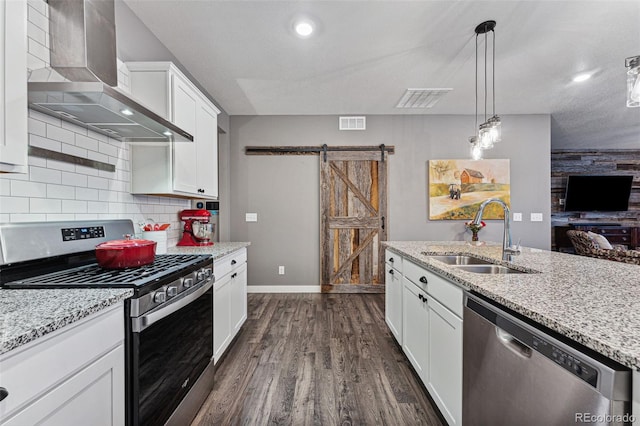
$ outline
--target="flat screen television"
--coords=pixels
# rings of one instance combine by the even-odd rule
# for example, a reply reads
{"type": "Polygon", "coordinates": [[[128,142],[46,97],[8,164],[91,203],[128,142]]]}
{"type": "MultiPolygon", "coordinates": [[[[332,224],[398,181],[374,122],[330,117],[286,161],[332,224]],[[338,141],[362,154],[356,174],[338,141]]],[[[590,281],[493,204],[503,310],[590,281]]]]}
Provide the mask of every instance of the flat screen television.
{"type": "Polygon", "coordinates": [[[568,177],[565,200],[565,211],[624,211],[628,210],[628,206],[633,177],[629,175],[609,175],[597,176],[573,175],[568,177]]]}

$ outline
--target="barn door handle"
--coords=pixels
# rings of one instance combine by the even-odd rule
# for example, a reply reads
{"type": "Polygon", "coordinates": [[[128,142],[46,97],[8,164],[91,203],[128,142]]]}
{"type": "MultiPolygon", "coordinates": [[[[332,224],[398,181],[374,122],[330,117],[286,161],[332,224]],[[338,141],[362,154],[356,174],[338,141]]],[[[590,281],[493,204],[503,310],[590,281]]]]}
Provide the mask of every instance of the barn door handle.
{"type": "Polygon", "coordinates": [[[380,147],[381,153],[381,161],[384,162],[385,160],[385,155],[384,157],[385,151],[385,146],[386,145],[382,144],[378,147],[380,147]]]}
{"type": "Polygon", "coordinates": [[[381,225],[381,229],[384,230],[385,228],[385,218],[383,215],[381,218],[382,223],[381,225]]]}

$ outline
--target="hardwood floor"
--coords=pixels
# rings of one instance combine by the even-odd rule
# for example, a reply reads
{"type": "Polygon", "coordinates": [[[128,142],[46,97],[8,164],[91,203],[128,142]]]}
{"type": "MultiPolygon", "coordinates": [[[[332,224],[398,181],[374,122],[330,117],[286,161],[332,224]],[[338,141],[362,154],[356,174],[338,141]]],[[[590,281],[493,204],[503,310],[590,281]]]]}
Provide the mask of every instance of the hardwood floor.
{"type": "Polygon", "coordinates": [[[443,425],[401,350],[395,342],[384,321],[384,294],[248,294],[249,316],[239,335],[216,371],[214,388],[191,426],[226,425],[443,425]]]}

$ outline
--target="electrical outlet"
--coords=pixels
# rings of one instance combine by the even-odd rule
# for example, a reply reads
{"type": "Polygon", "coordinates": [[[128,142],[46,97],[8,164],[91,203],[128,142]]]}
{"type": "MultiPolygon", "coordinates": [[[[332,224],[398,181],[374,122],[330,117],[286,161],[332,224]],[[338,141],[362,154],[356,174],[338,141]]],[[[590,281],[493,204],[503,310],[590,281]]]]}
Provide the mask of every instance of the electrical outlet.
{"type": "Polygon", "coordinates": [[[522,221],[522,213],[513,213],[513,221],[522,221]]]}
{"type": "Polygon", "coordinates": [[[284,275],[285,273],[285,266],[280,266],[279,265],[278,270],[279,275],[284,275]]]}
{"type": "Polygon", "coordinates": [[[543,220],[543,214],[541,213],[531,213],[530,218],[531,222],[542,222],[543,220]]]}
{"type": "Polygon", "coordinates": [[[565,198],[559,198],[559,205],[563,206],[564,204],[565,206],[565,198]]]}
{"type": "Polygon", "coordinates": [[[246,213],[245,217],[245,221],[248,222],[258,222],[257,213],[246,213]]]}

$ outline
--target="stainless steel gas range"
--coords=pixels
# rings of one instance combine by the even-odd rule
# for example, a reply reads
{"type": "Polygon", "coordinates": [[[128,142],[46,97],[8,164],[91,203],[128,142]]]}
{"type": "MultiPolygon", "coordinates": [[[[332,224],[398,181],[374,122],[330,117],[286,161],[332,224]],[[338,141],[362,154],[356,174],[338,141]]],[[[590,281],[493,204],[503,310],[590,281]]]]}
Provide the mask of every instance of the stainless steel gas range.
{"type": "Polygon", "coordinates": [[[11,289],[124,287],[133,289],[135,295],[125,302],[125,324],[127,425],[140,425],[184,424],[190,422],[212,388],[213,380],[213,259],[207,255],[157,255],[152,264],[128,269],[103,269],[96,263],[94,247],[99,243],[122,238],[126,234],[134,234],[133,223],[129,220],[110,220],[106,221],[28,223],[0,224],[0,286],[11,289]]]}

